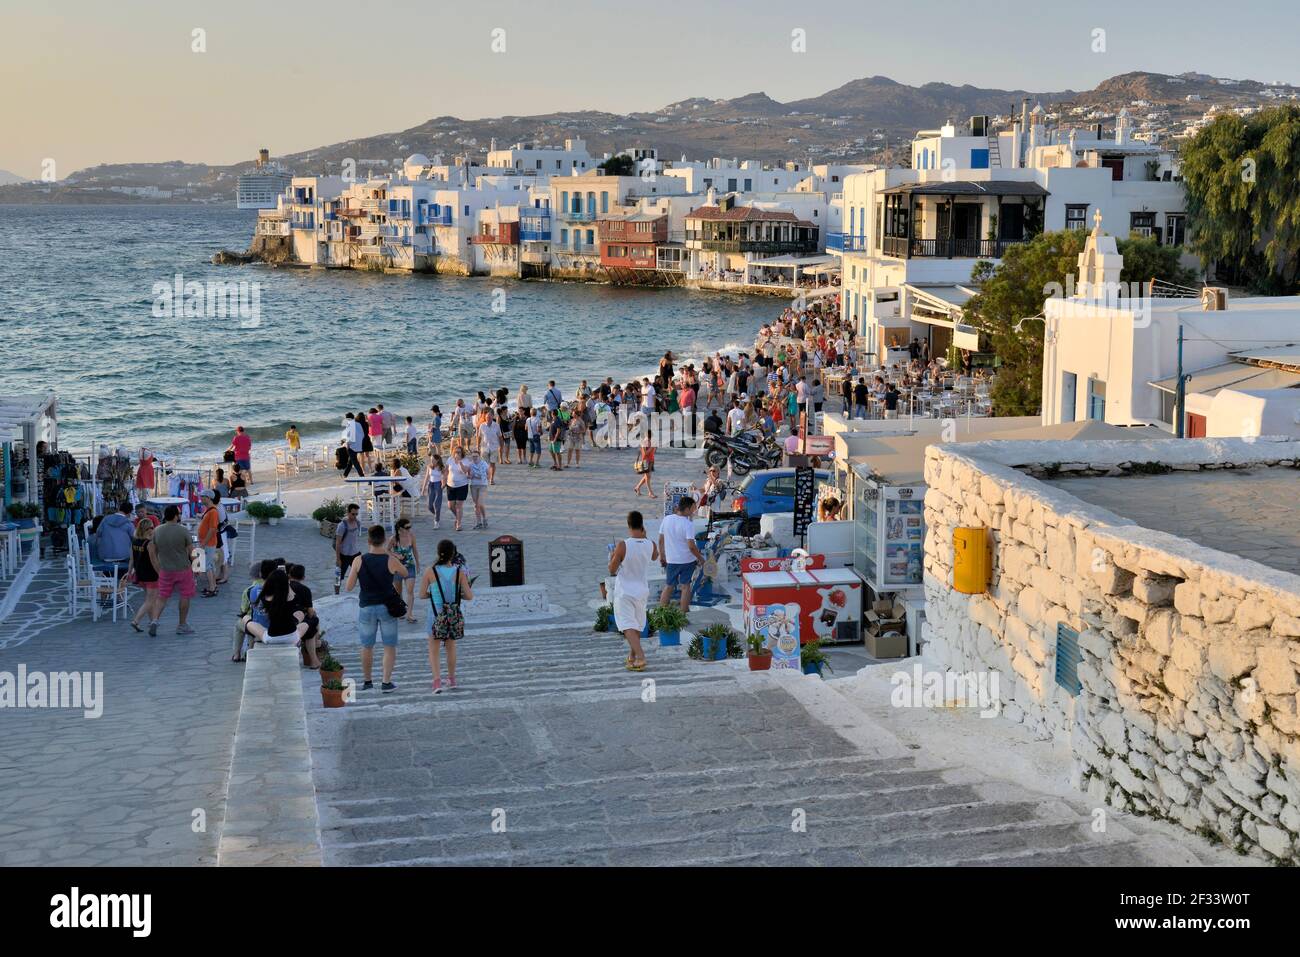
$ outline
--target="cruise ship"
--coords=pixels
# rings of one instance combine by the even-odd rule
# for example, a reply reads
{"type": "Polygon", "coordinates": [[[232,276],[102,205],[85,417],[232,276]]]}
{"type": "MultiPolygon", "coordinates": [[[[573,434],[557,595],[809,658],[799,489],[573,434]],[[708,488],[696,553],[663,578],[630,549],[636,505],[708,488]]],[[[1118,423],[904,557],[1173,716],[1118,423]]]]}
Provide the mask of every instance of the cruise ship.
{"type": "Polygon", "coordinates": [[[242,209],[276,209],[278,196],[291,184],[292,174],[279,164],[270,162],[268,149],[260,149],[254,170],[239,176],[237,187],[237,208],[242,209]]]}

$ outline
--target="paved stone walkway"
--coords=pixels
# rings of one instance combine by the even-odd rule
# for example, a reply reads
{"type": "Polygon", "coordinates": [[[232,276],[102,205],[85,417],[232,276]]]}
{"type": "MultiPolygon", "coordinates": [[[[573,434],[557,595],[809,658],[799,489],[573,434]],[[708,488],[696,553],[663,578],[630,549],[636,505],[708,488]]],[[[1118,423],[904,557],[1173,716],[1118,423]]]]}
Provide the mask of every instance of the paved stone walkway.
{"type": "MultiPolygon", "coordinates": [[[[459,674],[463,689],[433,698],[420,625],[403,625],[395,695],[369,692],[343,711],[322,709],[315,672],[301,671],[325,864],[445,863],[1000,863],[1133,864],[1169,861],[1117,822],[1101,837],[1090,832],[1087,806],[1033,793],[945,763],[944,756],[905,749],[834,709],[836,693],[813,678],[789,684],[722,664],[695,663],[667,649],[650,649],[651,669],[641,676],[623,670],[624,649],[616,636],[590,632],[590,607],[605,565],[605,544],[621,534],[626,509],[662,507],[632,496],[632,452],[605,452],[565,475],[504,466],[489,499],[491,529],[450,535],[421,510],[415,526],[426,560],[440,537],[452,537],[481,574],[489,538],[508,532],[524,540],[529,582],[546,584],[568,616],[535,629],[484,628],[465,638],[459,674]],[[654,680],[654,701],[643,700],[645,678],[654,680]],[[806,829],[791,829],[802,811],[806,829]]],[[[0,763],[10,784],[0,795],[0,864],[213,864],[223,823],[245,669],[227,661],[242,575],[238,568],[231,584],[216,600],[195,599],[196,637],[174,636],[175,609],[155,640],[106,621],[46,622],[0,652],[0,669],[104,671],[106,701],[103,717],[87,721],[78,710],[0,711],[0,763]],[[205,830],[191,826],[196,808],[206,812],[205,830]]],[[[305,520],[259,530],[257,554],[303,561],[317,595],[332,593],[331,545],[305,520]]],[[[664,452],[659,477],[684,477],[698,466],[664,452]]],[[[335,634],[336,647],[353,677],[359,673],[355,645],[335,634]]],[[[1185,861],[1202,854],[1197,839],[1185,834],[1185,861]]]]}

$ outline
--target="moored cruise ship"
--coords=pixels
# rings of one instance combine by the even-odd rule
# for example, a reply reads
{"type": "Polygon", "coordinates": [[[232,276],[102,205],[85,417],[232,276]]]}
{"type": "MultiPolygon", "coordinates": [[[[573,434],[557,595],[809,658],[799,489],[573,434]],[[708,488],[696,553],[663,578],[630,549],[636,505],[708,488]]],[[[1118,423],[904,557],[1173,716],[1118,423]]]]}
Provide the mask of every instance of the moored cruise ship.
{"type": "Polygon", "coordinates": [[[242,209],[276,209],[278,196],[291,184],[292,174],[282,166],[269,160],[269,150],[260,149],[255,169],[239,176],[237,187],[237,208],[242,209]]]}

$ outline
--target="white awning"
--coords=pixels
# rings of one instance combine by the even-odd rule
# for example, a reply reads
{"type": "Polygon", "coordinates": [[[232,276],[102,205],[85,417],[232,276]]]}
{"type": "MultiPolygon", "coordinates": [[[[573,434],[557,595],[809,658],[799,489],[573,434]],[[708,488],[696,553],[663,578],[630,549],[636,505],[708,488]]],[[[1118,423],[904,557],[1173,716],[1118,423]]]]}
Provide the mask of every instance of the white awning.
{"type": "MultiPolygon", "coordinates": [[[[1229,362],[1189,373],[1185,392],[1213,395],[1222,389],[1251,390],[1284,389],[1300,386],[1300,374],[1283,370],[1250,365],[1243,362],[1229,362]]],[[[1148,382],[1152,387],[1176,395],[1177,375],[1148,382]]]]}
{"type": "Polygon", "coordinates": [[[55,394],[51,392],[42,396],[36,394],[12,396],[0,396],[0,441],[5,442],[23,440],[23,430],[27,425],[36,426],[44,416],[54,417],[57,401],[55,394]]]}
{"type": "Polygon", "coordinates": [[[835,262],[835,257],[828,255],[802,256],[783,255],[765,259],[758,259],[750,261],[750,267],[759,267],[792,268],[796,267],[805,268],[835,262]]]}

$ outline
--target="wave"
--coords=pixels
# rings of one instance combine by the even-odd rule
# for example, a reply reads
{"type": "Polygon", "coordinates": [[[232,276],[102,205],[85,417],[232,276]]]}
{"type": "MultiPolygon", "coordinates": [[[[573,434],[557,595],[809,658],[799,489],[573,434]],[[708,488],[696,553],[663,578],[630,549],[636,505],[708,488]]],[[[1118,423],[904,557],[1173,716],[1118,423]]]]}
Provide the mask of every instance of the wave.
{"type": "MultiPolygon", "coordinates": [[[[300,420],[286,419],[281,423],[273,425],[245,425],[245,431],[255,443],[261,441],[283,441],[290,424],[296,425],[300,434],[305,437],[333,431],[339,433],[345,412],[340,412],[338,416],[330,419],[320,419],[300,420]]],[[[188,439],[187,444],[199,448],[226,448],[234,434],[234,426],[224,430],[197,434],[188,439]]]]}

